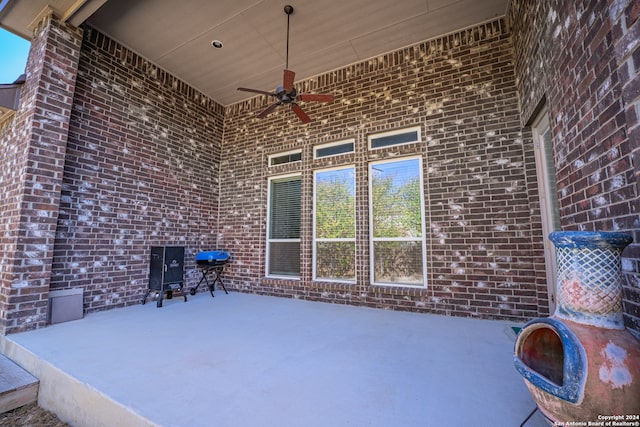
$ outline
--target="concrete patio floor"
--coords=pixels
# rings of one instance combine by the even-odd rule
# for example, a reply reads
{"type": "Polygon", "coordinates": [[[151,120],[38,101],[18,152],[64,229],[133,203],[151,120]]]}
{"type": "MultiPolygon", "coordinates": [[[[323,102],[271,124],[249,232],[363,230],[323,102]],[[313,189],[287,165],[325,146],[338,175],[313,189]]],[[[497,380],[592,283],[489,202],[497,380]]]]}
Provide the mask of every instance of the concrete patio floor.
{"type": "MultiPolygon", "coordinates": [[[[217,292],[213,299],[208,292],[189,297],[186,303],[179,297],[164,302],[164,307],[156,309],[155,300],[142,305],[89,314],[82,319],[0,338],[0,350],[41,380],[39,404],[74,426],[333,426],[519,426],[535,405],[512,361],[515,323],[418,314],[236,293],[217,292]]],[[[525,426],[536,427],[547,425],[538,411],[525,426]]]]}

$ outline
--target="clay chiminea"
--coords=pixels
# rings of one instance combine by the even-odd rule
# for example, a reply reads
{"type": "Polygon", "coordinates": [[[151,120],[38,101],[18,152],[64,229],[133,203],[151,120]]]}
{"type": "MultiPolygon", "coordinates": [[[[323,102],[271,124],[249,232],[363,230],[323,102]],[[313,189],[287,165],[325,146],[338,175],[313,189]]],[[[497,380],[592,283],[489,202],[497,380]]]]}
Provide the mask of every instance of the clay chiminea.
{"type": "Polygon", "coordinates": [[[569,425],[566,423],[613,420],[612,416],[631,416],[640,414],[640,342],[624,327],[622,305],[622,281],[620,258],[622,251],[633,239],[624,233],[592,232],[554,232],[549,236],[556,248],[557,262],[557,307],[552,317],[532,320],[523,327],[516,340],[514,359],[515,365],[542,413],[554,425],[569,425]]]}

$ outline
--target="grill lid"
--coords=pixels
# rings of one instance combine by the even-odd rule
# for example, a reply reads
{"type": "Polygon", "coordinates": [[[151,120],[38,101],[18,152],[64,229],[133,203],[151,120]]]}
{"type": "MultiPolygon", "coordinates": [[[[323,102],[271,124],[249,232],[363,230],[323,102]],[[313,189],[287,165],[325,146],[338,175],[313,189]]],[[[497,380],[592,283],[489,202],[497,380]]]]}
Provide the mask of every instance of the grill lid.
{"type": "Polygon", "coordinates": [[[229,261],[230,256],[228,252],[222,251],[200,251],[196,256],[196,261],[199,262],[217,262],[217,263],[229,261]]]}

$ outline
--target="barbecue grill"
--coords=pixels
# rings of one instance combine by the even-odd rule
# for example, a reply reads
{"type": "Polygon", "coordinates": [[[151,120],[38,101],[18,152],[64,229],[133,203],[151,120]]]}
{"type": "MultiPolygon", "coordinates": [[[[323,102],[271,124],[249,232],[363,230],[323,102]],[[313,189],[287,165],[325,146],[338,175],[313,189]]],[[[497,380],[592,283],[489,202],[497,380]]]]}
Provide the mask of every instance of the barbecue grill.
{"type": "Polygon", "coordinates": [[[166,292],[167,299],[172,299],[174,290],[180,292],[186,303],[187,297],[183,290],[184,279],[183,275],[184,267],[184,246],[170,246],[166,247],[160,246],[153,246],[151,250],[149,281],[149,286],[142,302],[144,305],[150,293],[154,291],[158,293],[157,306],[162,308],[163,296],[166,292]]]}
{"type": "Polygon", "coordinates": [[[224,251],[201,251],[196,256],[196,266],[200,269],[202,276],[196,287],[190,289],[190,294],[194,296],[198,288],[203,281],[206,283],[212,297],[214,297],[214,289],[217,282],[222,287],[226,295],[228,293],[221,278],[222,273],[226,264],[230,263],[230,254],[224,251]]]}

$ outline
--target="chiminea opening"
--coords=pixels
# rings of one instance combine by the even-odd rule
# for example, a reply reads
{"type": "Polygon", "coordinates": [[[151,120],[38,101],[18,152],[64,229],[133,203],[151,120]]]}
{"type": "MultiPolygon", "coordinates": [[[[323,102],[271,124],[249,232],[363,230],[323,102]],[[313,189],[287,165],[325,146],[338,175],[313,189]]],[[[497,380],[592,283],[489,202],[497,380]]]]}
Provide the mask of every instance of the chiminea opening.
{"type": "Polygon", "coordinates": [[[519,356],[523,363],[533,370],[559,386],[563,386],[564,368],[564,351],[561,339],[555,331],[546,327],[542,327],[534,330],[526,337],[522,343],[519,356]]]}
{"type": "Polygon", "coordinates": [[[553,318],[542,318],[533,320],[526,324],[520,332],[516,340],[514,359],[516,368],[531,385],[561,399],[575,404],[582,399],[586,375],[586,356],[584,348],[573,332],[563,323],[553,318]]]}

